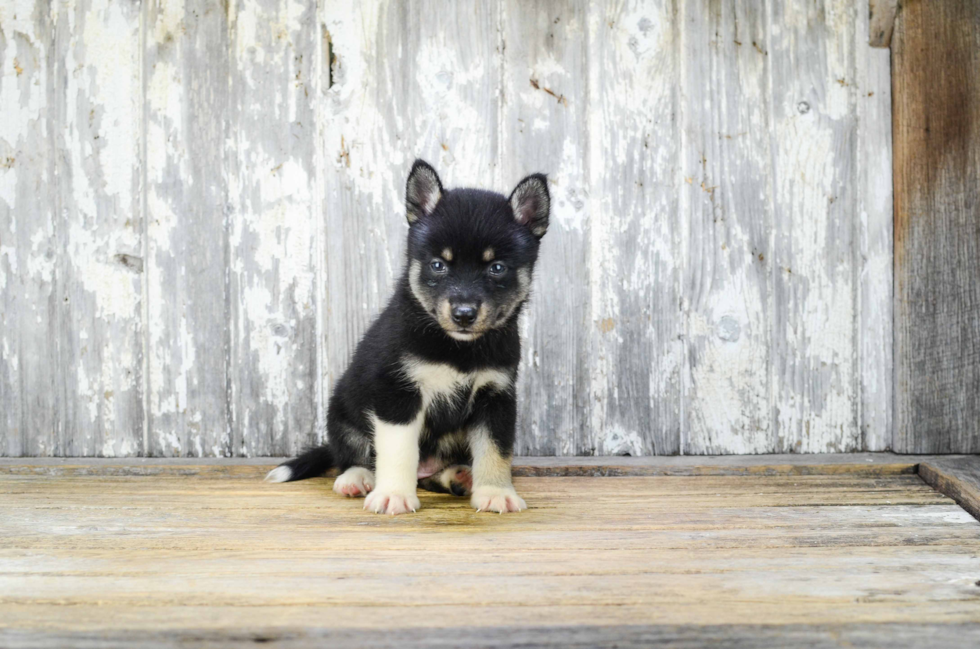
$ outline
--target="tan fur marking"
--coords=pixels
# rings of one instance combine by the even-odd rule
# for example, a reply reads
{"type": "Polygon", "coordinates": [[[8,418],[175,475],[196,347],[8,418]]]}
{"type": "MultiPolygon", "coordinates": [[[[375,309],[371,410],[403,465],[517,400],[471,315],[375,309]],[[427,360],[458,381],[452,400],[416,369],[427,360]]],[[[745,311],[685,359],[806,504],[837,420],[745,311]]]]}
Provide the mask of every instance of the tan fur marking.
{"type": "Polygon", "coordinates": [[[484,262],[488,262],[492,261],[495,257],[495,252],[492,247],[488,247],[483,253],[482,257],[484,262]]]}
{"type": "Polygon", "coordinates": [[[474,487],[485,486],[512,488],[511,475],[511,458],[502,456],[486,428],[481,425],[469,430],[469,438],[473,459],[473,481],[474,487]]]}
{"type": "Polygon", "coordinates": [[[453,253],[451,249],[447,247],[442,251],[441,256],[445,261],[450,262],[453,260],[453,253]]]}

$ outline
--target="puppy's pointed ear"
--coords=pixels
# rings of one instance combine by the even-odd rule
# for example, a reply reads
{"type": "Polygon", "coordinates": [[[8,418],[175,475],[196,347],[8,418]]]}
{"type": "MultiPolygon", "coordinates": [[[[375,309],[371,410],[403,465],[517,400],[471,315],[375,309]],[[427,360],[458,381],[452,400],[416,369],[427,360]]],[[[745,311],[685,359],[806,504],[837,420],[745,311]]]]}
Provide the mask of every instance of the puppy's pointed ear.
{"type": "Polygon", "coordinates": [[[413,224],[423,217],[431,213],[435,208],[442,196],[443,186],[435,170],[428,163],[418,158],[414,163],[407,180],[406,197],[407,217],[409,224],[413,224]]]}
{"type": "Polygon", "coordinates": [[[534,236],[539,239],[546,233],[548,227],[550,210],[550,196],[547,186],[547,177],[543,174],[533,174],[523,179],[514,190],[509,198],[509,202],[513,210],[515,219],[522,225],[528,227],[534,236]]]}

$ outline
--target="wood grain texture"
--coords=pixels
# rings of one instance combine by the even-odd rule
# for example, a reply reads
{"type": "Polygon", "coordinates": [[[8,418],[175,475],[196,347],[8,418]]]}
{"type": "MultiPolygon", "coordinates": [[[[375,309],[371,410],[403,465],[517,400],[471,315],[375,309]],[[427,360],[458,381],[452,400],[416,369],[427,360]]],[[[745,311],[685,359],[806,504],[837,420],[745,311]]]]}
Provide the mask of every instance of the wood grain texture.
{"type": "Polygon", "coordinates": [[[244,1],[229,4],[229,46],[231,51],[229,132],[226,153],[229,183],[229,207],[226,227],[229,240],[229,383],[231,445],[226,454],[250,456],[295,454],[317,440],[316,431],[318,402],[316,290],[317,242],[320,203],[315,180],[317,134],[315,69],[319,32],[315,8],[283,0],[267,4],[244,1]]]}
{"type": "Polygon", "coordinates": [[[683,2],[682,125],[683,156],[680,212],[684,215],[683,297],[687,313],[686,323],[688,398],[684,452],[694,454],[771,452],[773,448],[770,358],[771,235],[773,220],[767,57],[759,45],[767,42],[767,8],[764,3],[729,0],[712,4],[706,12],[702,1],[683,2]]]}
{"type": "Polygon", "coordinates": [[[96,0],[50,7],[27,3],[4,10],[0,49],[4,73],[1,89],[3,124],[0,134],[0,294],[3,307],[0,319],[0,454],[133,456],[142,453],[142,401],[140,151],[140,7],[96,0]]]}
{"type": "Polygon", "coordinates": [[[893,226],[891,122],[891,81],[890,52],[869,49],[864,41],[866,13],[856,8],[855,48],[856,52],[854,98],[857,121],[854,179],[857,188],[854,219],[857,231],[855,251],[858,299],[858,362],[860,448],[870,451],[884,451],[892,448],[894,424],[893,353],[893,226]]]}
{"type": "Polygon", "coordinates": [[[771,41],[758,46],[770,60],[774,185],[772,331],[776,451],[807,452],[848,451],[860,448],[858,417],[856,262],[854,251],[856,190],[853,180],[856,139],[855,89],[854,4],[843,0],[774,3],[771,14],[771,41]]]}
{"type": "Polygon", "coordinates": [[[969,623],[951,624],[932,623],[920,624],[887,623],[883,624],[691,625],[584,625],[520,627],[498,626],[493,628],[401,629],[395,635],[389,631],[331,629],[269,630],[234,633],[196,629],[187,631],[63,632],[44,630],[29,632],[0,630],[0,640],[11,649],[38,649],[67,646],[83,649],[127,649],[133,645],[148,649],[178,648],[197,643],[216,648],[238,647],[251,642],[282,649],[316,646],[355,646],[372,648],[422,649],[463,646],[475,649],[500,649],[511,647],[524,649],[613,647],[624,649],[659,647],[674,649],[699,649],[708,645],[720,649],[783,649],[789,646],[805,649],[878,649],[884,644],[893,649],[941,649],[960,644],[972,645],[980,642],[980,624],[969,623]]]}
{"type": "Polygon", "coordinates": [[[590,188],[592,296],[592,366],[591,425],[595,451],[601,454],[670,454],[679,452],[685,413],[682,379],[685,366],[681,293],[680,229],[687,216],[679,210],[678,183],[679,148],[679,25],[674,1],[599,3],[590,5],[590,188]]]}
{"type": "Polygon", "coordinates": [[[520,439],[517,454],[566,455],[594,454],[595,449],[590,418],[594,404],[592,387],[593,355],[582,351],[590,349],[593,323],[590,316],[592,270],[590,246],[598,224],[592,220],[588,194],[589,102],[587,43],[589,36],[588,2],[575,0],[531,3],[513,1],[502,4],[501,37],[504,48],[502,68],[499,167],[495,175],[500,191],[508,191],[523,177],[534,172],[547,171],[553,209],[534,279],[532,301],[522,317],[523,353],[518,386],[520,439]],[[530,409],[525,404],[540,404],[530,409]]]}
{"type": "Polygon", "coordinates": [[[228,280],[231,250],[227,229],[231,208],[229,193],[230,175],[225,150],[231,109],[228,89],[231,68],[226,14],[218,0],[191,0],[181,3],[146,3],[146,45],[144,64],[146,79],[146,259],[148,434],[146,454],[165,456],[226,456],[232,452],[229,354],[231,295],[228,280]]]}
{"type": "Polygon", "coordinates": [[[461,498],[423,494],[423,509],[415,516],[384,517],[363,513],[359,501],[332,495],[328,478],[276,486],[245,478],[22,476],[0,474],[0,611],[5,639],[126,629],[133,633],[195,633],[278,638],[284,633],[372,633],[399,628],[410,634],[439,628],[481,630],[490,638],[496,626],[527,630],[571,626],[679,625],[716,634],[719,626],[794,625],[980,624],[975,598],[980,523],[913,475],[866,477],[859,476],[575,478],[519,478],[515,483],[532,508],[518,516],[494,516],[474,514],[461,498]]]}
{"type": "Polygon", "coordinates": [[[924,481],[932,486],[938,491],[954,500],[974,517],[980,520],[980,457],[974,456],[961,457],[949,456],[943,456],[925,461],[919,464],[918,472],[924,481]]]}
{"type": "MultiPolygon", "coordinates": [[[[867,42],[871,47],[880,48],[888,48],[891,43],[896,16],[899,6],[899,0],[868,0],[869,10],[867,14],[869,17],[867,33],[867,42]]],[[[862,38],[865,31],[861,30],[862,38]]]]}
{"type": "Polygon", "coordinates": [[[59,253],[58,226],[58,191],[43,191],[57,186],[57,163],[54,138],[58,99],[55,89],[57,46],[50,14],[24,5],[16,17],[4,15],[0,37],[0,59],[3,63],[0,91],[0,165],[0,294],[2,301],[0,344],[0,453],[14,455],[49,455],[63,453],[65,437],[62,425],[65,405],[62,385],[53,371],[60,363],[60,350],[57,344],[64,299],[55,270],[59,253]]]}
{"type": "Polygon", "coordinates": [[[55,21],[59,51],[55,84],[61,93],[54,127],[59,195],[57,247],[52,251],[61,297],[58,310],[61,318],[56,345],[60,348],[59,365],[51,368],[63,387],[64,403],[60,424],[64,432],[64,456],[129,456],[143,453],[143,389],[142,254],[141,165],[142,70],[139,4],[95,0],[59,6],[55,21]]]}
{"type": "MultiPolygon", "coordinates": [[[[849,453],[845,454],[787,454],[704,456],[657,456],[635,457],[616,456],[600,457],[516,457],[513,463],[513,475],[523,477],[682,476],[734,476],[853,475],[867,477],[916,473],[921,464],[939,459],[961,461],[965,456],[898,455],[890,453],[849,453]]],[[[47,458],[0,458],[0,473],[23,475],[78,476],[143,476],[164,475],[203,476],[209,479],[224,478],[261,478],[284,458],[47,458]]]]}
{"type": "Polygon", "coordinates": [[[896,405],[895,450],[918,452],[980,452],[980,282],[980,139],[980,1],[972,1],[906,2],[898,15],[893,42],[893,99],[895,215],[895,287],[896,405]]]}
{"type": "Polygon", "coordinates": [[[3,108],[0,179],[0,455],[282,456],[323,440],[327,398],[364,330],[383,306],[404,263],[404,177],[416,155],[432,161],[448,186],[474,185],[506,192],[527,172],[550,174],[554,211],[525,318],[517,452],[530,455],[810,452],[888,449],[892,438],[890,149],[888,55],[867,47],[868,13],[861,3],[644,0],[617,2],[322,2],[317,4],[150,0],[137,5],[87,0],[63,7],[22,1],[0,15],[3,108]]]}

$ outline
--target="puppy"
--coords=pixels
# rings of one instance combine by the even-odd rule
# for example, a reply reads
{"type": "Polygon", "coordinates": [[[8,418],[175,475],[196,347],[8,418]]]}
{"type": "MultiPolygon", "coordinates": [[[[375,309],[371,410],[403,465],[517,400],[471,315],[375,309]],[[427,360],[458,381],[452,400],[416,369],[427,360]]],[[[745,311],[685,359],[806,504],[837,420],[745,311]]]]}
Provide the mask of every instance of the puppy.
{"type": "Polygon", "coordinates": [[[406,266],[389,303],[358,344],[351,364],[337,383],[329,403],[327,427],[329,444],[310,450],[270,471],[267,481],[286,482],[318,476],[336,466],[341,472],[334,482],[334,492],[349,496],[366,496],[364,508],[375,513],[402,514],[420,508],[416,486],[467,496],[477,511],[518,512],[527,507],[511,483],[511,457],[515,439],[516,405],[515,384],[520,353],[518,317],[529,295],[533,270],[549,220],[550,198],[545,175],[537,174],[524,178],[508,197],[478,189],[445,189],[433,167],[417,159],[407,179],[406,204],[409,227],[406,266]]]}

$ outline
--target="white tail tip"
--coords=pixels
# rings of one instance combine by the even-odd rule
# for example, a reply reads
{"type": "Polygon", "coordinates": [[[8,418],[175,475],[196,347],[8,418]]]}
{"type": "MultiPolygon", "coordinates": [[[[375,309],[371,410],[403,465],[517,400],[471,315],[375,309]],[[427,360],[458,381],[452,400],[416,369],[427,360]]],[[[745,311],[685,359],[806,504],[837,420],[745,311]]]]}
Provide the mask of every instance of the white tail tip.
{"type": "Polygon", "coordinates": [[[265,482],[276,483],[288,482],[292,476],[292,471],[290,467],[286,466],[279,466],[269,472],[264,479],[265,482]]]}

